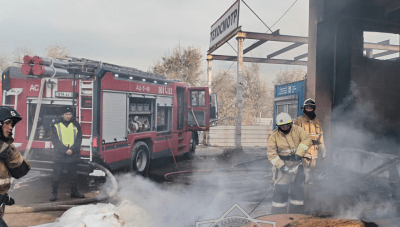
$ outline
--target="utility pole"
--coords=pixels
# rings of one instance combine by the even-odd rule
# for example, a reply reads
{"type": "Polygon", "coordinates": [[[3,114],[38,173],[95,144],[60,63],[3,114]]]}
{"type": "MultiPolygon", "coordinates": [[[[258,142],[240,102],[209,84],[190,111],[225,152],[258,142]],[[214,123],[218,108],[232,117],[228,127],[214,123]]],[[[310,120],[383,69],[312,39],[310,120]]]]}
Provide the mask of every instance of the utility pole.
{"type": "Polygon", "coordinates": [[[237,108],[236,129],[236,136],[235,141],[236,149],[240,149],[242,148],[241,143],[241,138],[242,118],[242,83],[243,63],[243,42],[245,38],[245,33],[239,32],[238,31],[237,37],[238,45],[238,49],[237,54],[238,52],[237,65],[237,108]]]}

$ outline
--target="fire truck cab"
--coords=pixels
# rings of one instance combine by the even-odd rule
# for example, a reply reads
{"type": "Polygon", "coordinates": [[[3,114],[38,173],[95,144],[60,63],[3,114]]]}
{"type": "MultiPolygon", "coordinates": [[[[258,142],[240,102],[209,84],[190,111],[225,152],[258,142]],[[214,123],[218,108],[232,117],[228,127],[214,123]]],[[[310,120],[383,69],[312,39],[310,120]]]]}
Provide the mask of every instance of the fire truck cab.
{"type": "Polygon", "coordinates": [[[52,77],[40,77],[32,75],[22,75],[19,67],[9,67],[3,73],[2,77],[3,105],[11,106],[19,112],[23,119],[15,128],[14,138],[19,150],[24,151],[31,135],[36,109],[40,105],[40,112],[29,159],[33,169],[48,171],[52,170],[52,155],[54,148],[51,142],[52,125],[61,119],[60,107],[68,105],[74,108],[74,116],[81,126],[83,138],[81,150],[82,162],[79,166],[79,173],[87,174],[93,171],[86,163],[90,161],[96,162],[105,166],[111,170],[126,168],[143,175],[147,173],[151,160],[162,157],[183,155],[192,160],[199,140],[197,131],[209,131],[210,122],[217,120],[217,101],[215,95],[209,95],[208,87],[191,87],[186,83],[175,80],[168,80],[161,76],[129,68],[118,67],[113,65],[100,64],[93,72],[77,70],[67,75],[57,76],[56,72],[52,77]],[[39,100],[39,91],[43,91],[43,98],[39,100]],[[41,90],[41,80],[46,80],[41,90]]]}

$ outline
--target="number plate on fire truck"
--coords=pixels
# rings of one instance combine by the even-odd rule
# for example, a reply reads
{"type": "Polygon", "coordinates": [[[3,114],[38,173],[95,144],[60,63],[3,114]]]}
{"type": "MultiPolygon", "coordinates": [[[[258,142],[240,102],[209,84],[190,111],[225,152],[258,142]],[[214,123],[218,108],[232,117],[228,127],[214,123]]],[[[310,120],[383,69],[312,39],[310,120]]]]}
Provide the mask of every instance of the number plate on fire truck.
{"type": "Polygon", "coordinates": [[[56,97],[63,97],[72,98],[73,94],[72,96],[72,92],[62,92],[56,91],[55,94],[56,97]]]}

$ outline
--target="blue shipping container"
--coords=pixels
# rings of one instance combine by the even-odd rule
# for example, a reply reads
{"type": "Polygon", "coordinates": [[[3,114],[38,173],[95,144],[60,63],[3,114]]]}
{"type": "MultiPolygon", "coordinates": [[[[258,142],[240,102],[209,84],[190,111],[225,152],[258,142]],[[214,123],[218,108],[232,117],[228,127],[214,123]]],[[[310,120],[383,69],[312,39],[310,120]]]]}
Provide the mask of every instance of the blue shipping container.
{"type": "Polygon", "coordinates": [[[274,98],[273,121],[273,129],[276,129],[276,117],[279,113],[283,112],[287,113],[294,119],[302,115],[302,110],[301,108],[303,103],[306,98],[306,80],[299,81],[281,85],[275,85],[274,92],[274,98]]]}

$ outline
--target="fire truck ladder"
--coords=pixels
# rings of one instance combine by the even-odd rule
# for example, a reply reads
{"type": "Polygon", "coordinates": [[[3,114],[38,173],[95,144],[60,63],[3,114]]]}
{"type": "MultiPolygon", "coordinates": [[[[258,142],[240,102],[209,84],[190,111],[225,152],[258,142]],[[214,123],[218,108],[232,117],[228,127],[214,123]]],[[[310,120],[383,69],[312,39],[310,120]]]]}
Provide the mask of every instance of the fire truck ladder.
{"type": "MultiPolygon", "coordinates": [[[[93,102],[93,81],[89,81],[79,80],[80,81],[79,92],[79,117],[78,119],[81,126],[81,128],[83,124],[90,124],[91,132],[93,132],[93,126],[92,121],[82,121],[82,110],[90,110],[90,114],[92,115],[92,120],[93,118],[93,110],[92,106],[93,102]],[[90,97],[91,101],[91,106],[90,108],[86,107],[82,107],[83,98],[87,98],[90,97]]],[[[92,162],[92,135],[86,135],[82,134],[82,148],[85,149],[89,149],[90,153],[90,157],[88,158],[81,158],[84,159],[88,159],[92,162]]]]}

